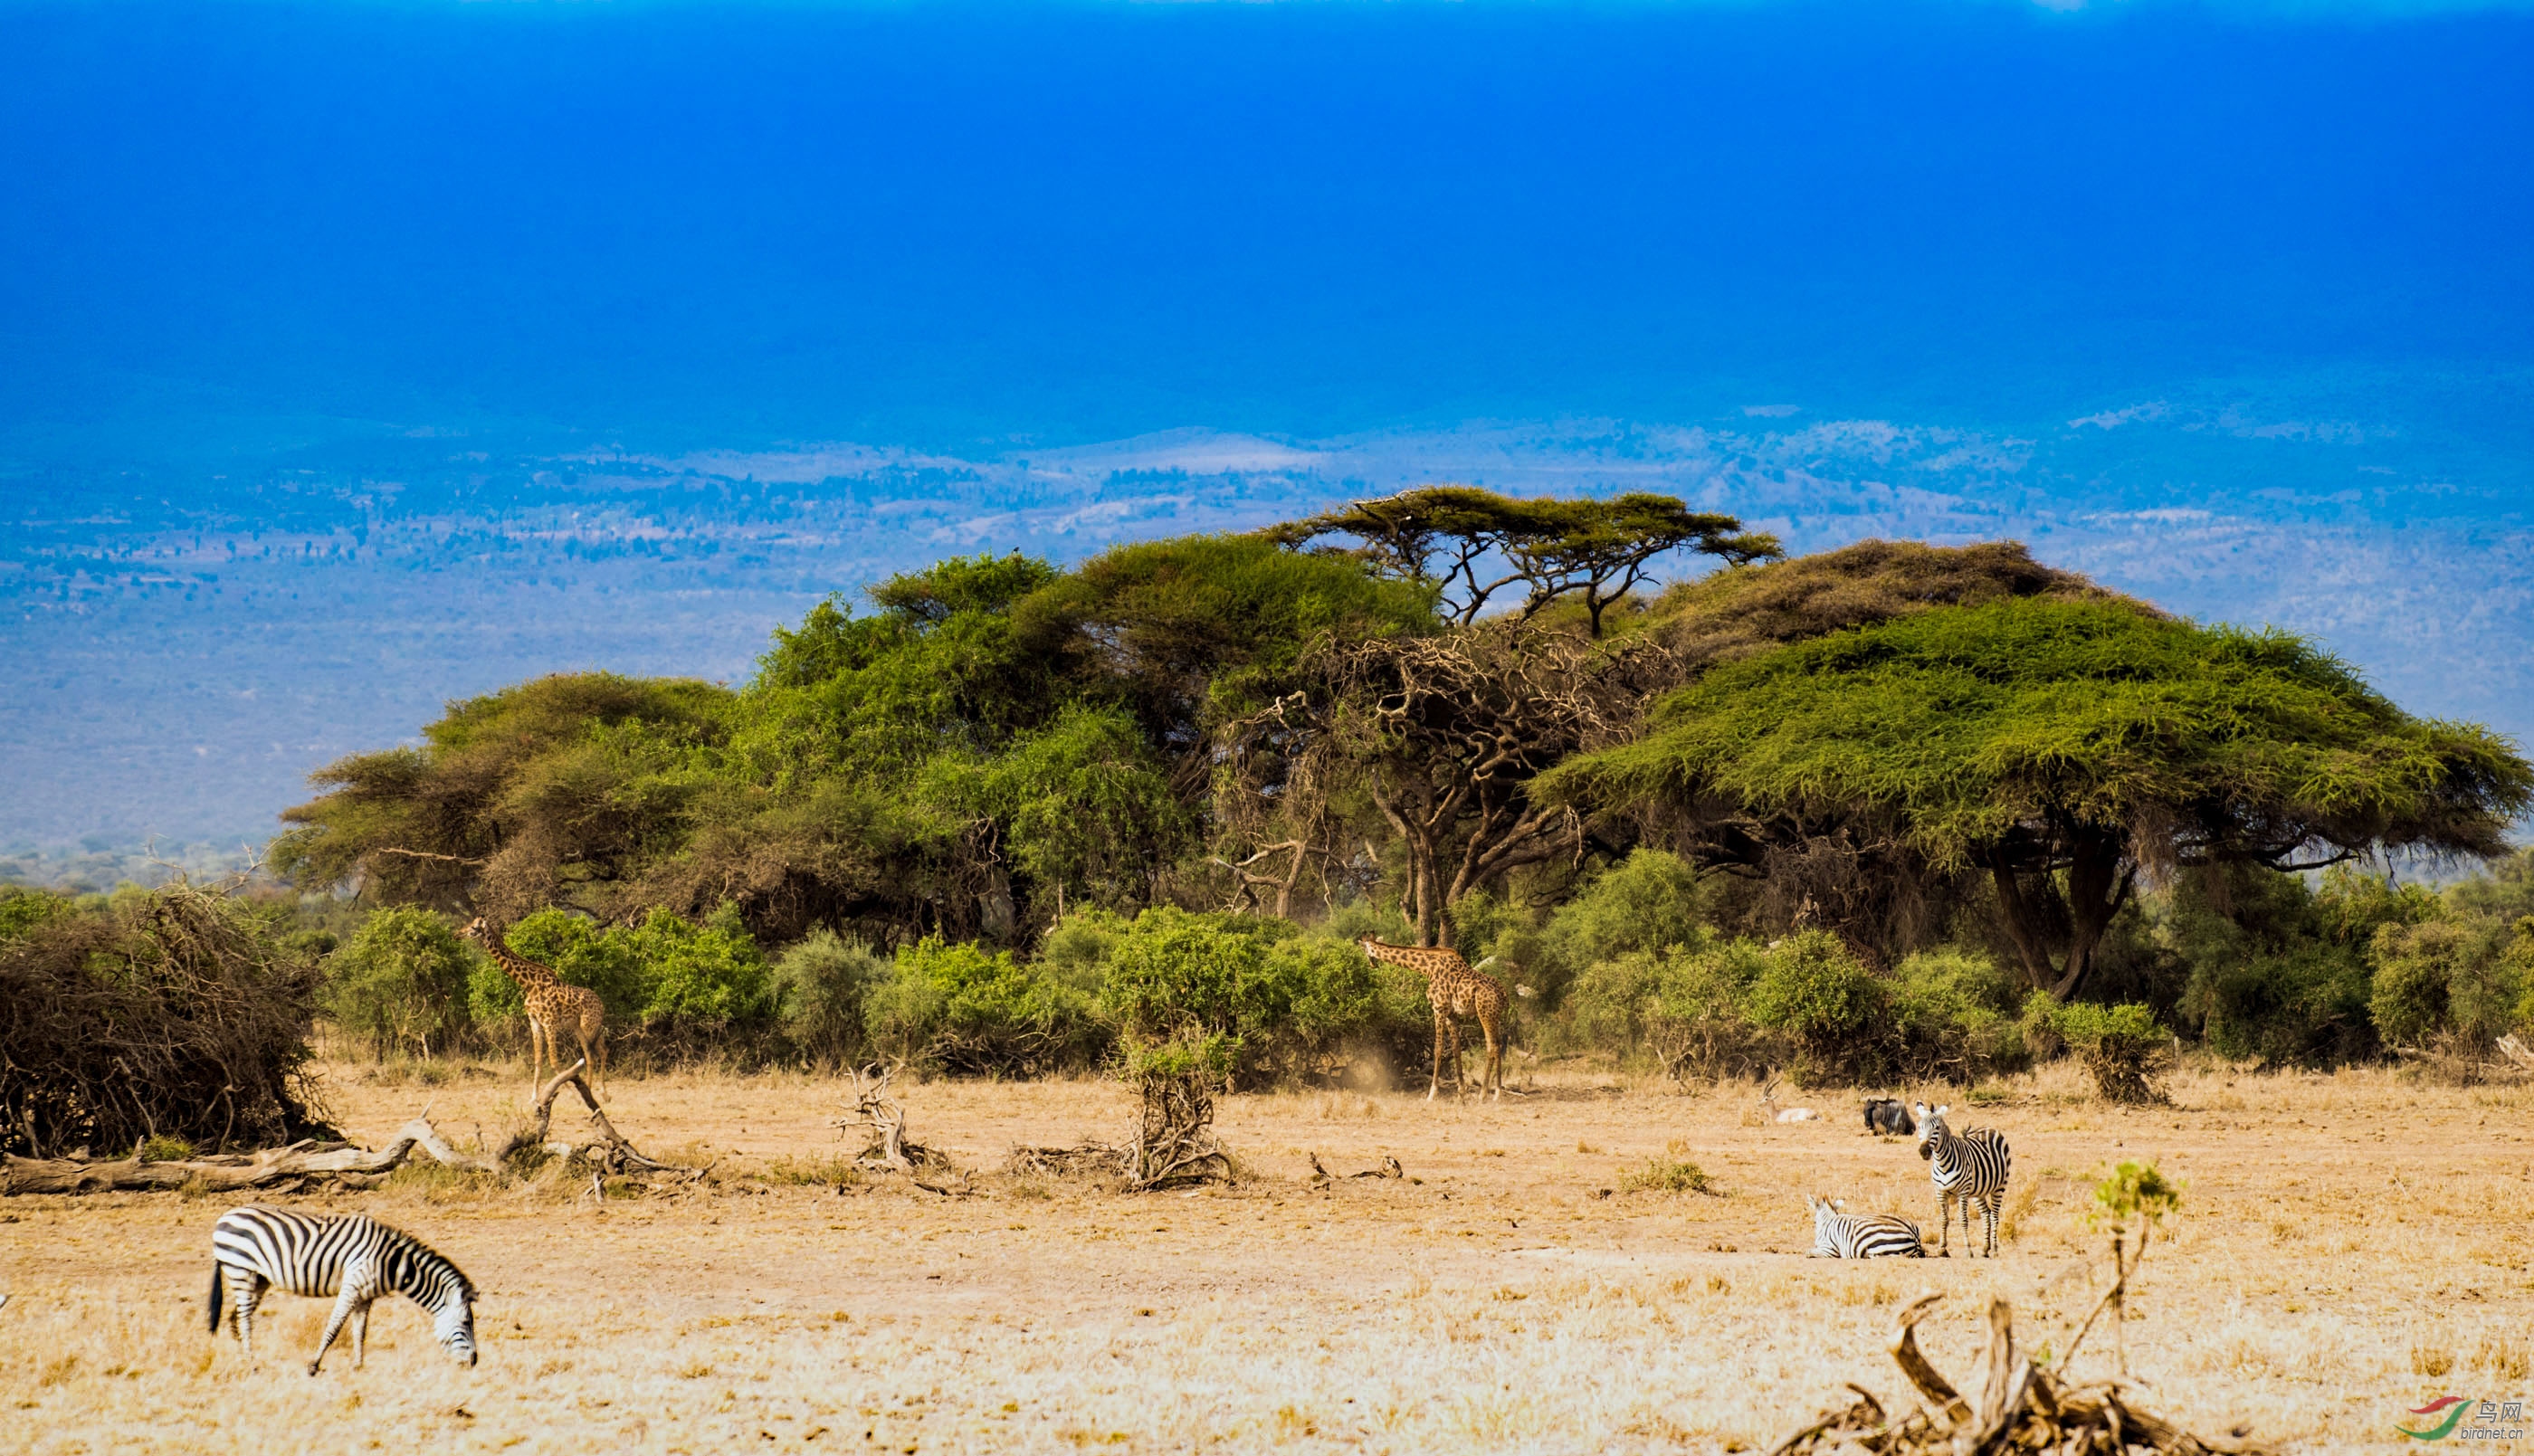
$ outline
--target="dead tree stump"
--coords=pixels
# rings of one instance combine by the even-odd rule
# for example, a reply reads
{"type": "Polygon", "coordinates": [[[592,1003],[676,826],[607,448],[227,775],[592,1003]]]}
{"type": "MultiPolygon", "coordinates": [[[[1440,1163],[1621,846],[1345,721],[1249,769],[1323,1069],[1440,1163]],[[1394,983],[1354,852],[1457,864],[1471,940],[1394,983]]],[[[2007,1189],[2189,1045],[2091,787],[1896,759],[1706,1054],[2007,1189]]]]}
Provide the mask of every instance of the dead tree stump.
{"type": "Polygon", "coordinates": [[[515,1164],[535,1152],[568,1162],[577,1161],[601,1176],[636,1177],[657,1174],[673,1175],[691,1182],[701,1179],[711,1167],[694,1168],[660,1162],[642,1154],[613,1126],[583,1075],[587,1063],[584,1058],[555,1075],[540,1091],[532,1107],[533,1123],[514,1132],[498,1155],[503,1164],[515,1164]],[[594,1136],[581,1144],[549,1136],[556,1099],[566,1085],[575,1089],[590,1116],[594,1136]]]}
{"type": "Polygon", "coordinates": [[[948,1197],[965,1193],[966,1187],[950,1185],[958,1171],[950,1158],[907,1137],[905,1108],[888,1090],[902,1064],[881,1068],[875,1064],[854,1071],[855,1101],[847,1117],[838,1121],[839,1129],[865,1129],[868,1141],[855,1160],[856,1167],[866,1171],[904,1174],[914,1185],[948,1197]]]}
{"type": "Polygon", "coordinates": [[[2081,1452],[2111,1456],[2215,1456],[2218,1452],[2249,1456],[2254,1447],[2212,1444],[2127,1402],[2121,1383],[2069,1384],[2031,1364],[2016,1347],[2009,1302],[1992,1298],[1987,1310],[1989,1337],[1982,1356],[1980,1391],[1975,1401],[1965,1398],[1918,1350],[1913,1329],[1944,1297],[1929,1292],[1899,1311],[1890,1348],[1892,1358],[1926,1404],[1896,1421],[1870,1393],[1851,1383],[1856,1400],[1819,1416],[1773,1446],[1769,1456],[1817,1456],[1852,1452],[1875,1456],[2016,1456],[2020,1453],[2081,1452]]]}

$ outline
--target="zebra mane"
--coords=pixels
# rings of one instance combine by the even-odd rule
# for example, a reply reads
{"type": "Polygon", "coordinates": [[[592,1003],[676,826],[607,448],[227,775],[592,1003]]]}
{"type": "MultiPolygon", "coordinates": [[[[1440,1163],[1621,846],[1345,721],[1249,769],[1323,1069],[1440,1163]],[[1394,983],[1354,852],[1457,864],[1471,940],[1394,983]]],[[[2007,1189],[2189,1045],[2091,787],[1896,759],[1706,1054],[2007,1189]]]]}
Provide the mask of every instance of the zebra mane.
{"type": "Polygon", "coordinates": [[[418,1274],[447,1274],[466,1302],[471,1304],[477,1300],[478,1292],[470,1277],[455,1262],[427,1244],[408,1235],[414,1250],[414,1263],[418,1274]]]}

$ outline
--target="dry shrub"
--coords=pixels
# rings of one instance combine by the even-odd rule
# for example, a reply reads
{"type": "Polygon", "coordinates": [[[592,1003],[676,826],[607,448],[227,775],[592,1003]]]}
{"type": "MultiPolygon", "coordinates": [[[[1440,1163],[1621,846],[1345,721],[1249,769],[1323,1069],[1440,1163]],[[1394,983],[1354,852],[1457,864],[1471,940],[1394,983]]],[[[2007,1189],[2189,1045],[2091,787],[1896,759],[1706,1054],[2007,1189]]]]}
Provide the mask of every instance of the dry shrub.
{"type": "Polygon", "coordinates": [[[2504,1335],[2486,1335],[2481,1338],[2471,1359],[2471,1366],[2504,1380],[2519,1380],[2524,1378],[2534,1366],[2534,1360],[2530,1360],[2527,1344],[2522,1340],[2504,1335]]]}
{"type": "Polygon", "coordinates": [[[0,1150],[53,1157],[83,1147],[125,1150],[151,1139],[180,1139],[202,1149],[287,1143],[303,1137],[334,1135],[315,1110],[308,1038],[321,977],[312,958],[288,948],[238,900],[179,881],[105,910],[54,915],[0,946],[0,1150]]]}
{"type": "Polygon", "coordinates": [[[1643,1168],[1622,1172],[1617,1183],[1623,1191],[1684,1192],[1713,1193],[1717,1191],[1710,1177],[1694,1162],[1664,1158],[1650,1160],[1643,1168]]]}

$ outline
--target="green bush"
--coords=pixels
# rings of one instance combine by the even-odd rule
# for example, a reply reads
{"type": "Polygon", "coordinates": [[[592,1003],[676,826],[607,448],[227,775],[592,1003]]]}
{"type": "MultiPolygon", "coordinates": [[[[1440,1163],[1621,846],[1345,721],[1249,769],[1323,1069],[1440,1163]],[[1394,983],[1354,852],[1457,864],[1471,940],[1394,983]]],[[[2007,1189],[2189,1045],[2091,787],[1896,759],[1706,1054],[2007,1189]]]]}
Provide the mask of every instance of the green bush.
{"type": "MultiPolygon", "coordinates": [[[[1702,894],[1693,869],[1677,855],[1641,848],[1557,909],[1538,933],[1512,932],[1496,936],[1488,948],[1524,969],[1543,1010],[1559,1009],[1571,989],[1600,966],[1634,956],[1655,956],[1672,947],[1698,948],[1713,942],[1716,934],[1704,923],[1702,894]]],[[[1609,985],[1599,990],[1604,1004],[1587,1017],[1610,1026],[1609,985]]]]}
{"type": "Polygon", "coordinates": [[[2046,990],[2032,989],[2019,1007],[2018,1031],[2028,1053],[2036,1060],[2052,1060],[2063,1054],[2068,1048],[2058,1026],[2059,1001],[2046,990]]]}
{"type": "Polygon", "coordinates": [[[1114,945],[1103,984],[1103,1006],[1122,1034],[1141,1041],[1167,1040],[1189,1030],[1240,1040],[1244,1033],[1269,1030],[1289,1015],[1294,987],[1290,978],[1272,969],[1262,937],[1224,927],[1215,917],[1196,916],[1172,907],[1157,907],[1140,913],[1114,945]]]}
{"type": "Polygon", "coordinates": [[[1059,919],[1041,940],[1036,963],[1043,973],[1088,997],[1097,997],[1105,980],[1110,959],[1130,922],[1123,916],[1100,908],[1073,912],[1059,919]]]}
{"type": "MultiPolygon", "coordinates": [[[[1548,1049],[1560,1054],[1598,1051],[1625,1053],[1643,1052],[1654,1038],[1658,997],[1678,956],[1637,952],[1588,963],[1567,987],[1543,1040],[1548,1049]]],[[[1726,1008],[1738,1018],[1738,996],[1726,1008]]]]}
{"type": "Polygon", "coordinates": [[[1885,1024],[1889,1011],[1889,991],[1835,935],[1810,929],[1784,938],[1770,949],[1764,966],[1745,999],[1745,1014],[1756,1025],[1787,1034],[1796,1052],[1799,1074],[1814,1077],[1850,1077],[1873,1070],[1877,1051],[1870,1033],[1885,1024]]]}
{"type": "Polygon", "coordinates": [[[63,895],[11,885],[0,885],[0,942],[21,938],[45,921],[72,912],[74,901],[63,895]]]}
{"type": "Polygon", "coordinates": [[[2019,1012],[2018,983],[1983,952],[1943,947],[1910,955],[1897,968],[1889,984],[1889,1007],[1902,1074],[1914,1077],[1937,1077],[1960,1083],[2020,1069],[2031,1061],[2019,1012]]]}
{"type": "Polygon", "coordinates": [[[2053,1019],[2058,1034],[2093,1076],[2099,1095],[2110,1101],[2135,1104],[2165,1101],[2148,1080],[2169,1062],[2171,1034],[2155,1020],[2151,1008],[2136,1002],[2108,1006],[2089,1002],[2074,1002],[2058,1007],[2053,1019]]]}
{"type": "Polygon", "coordinates": [[[860,1062],[868,1045],[864,1008],[870,992],[888,978],[891,962],[859,940],[848,940],[821,927],[791,946],[774,960],[771,969],[782,1031],[794,1050],[814,1062],[832,1067],[860,1062]]]}
{"type": "Polygon", "coordinates": [[[2503,964],[2523,989],[2515,1009],[2515,1022],[2518,1030],[2534,1032],[2534,915],[2519,919],[2514,925],[2507,948],[2504,953],[2503,964]]]}
{"type": "Polygon", "coordinates": [[[1142,1087],[1152,1083],[1191,1079],[1209,1088],[1219,1086],[1231,1075],[1239,1051],[1233,1038],[1190,1030],[1161,1039],[1130,1039],[1124,1043],[1119,1065],[1124,1080],[1131,1086],[1142,1087]]]}
{"type": "Polygon", "coordinates": [[[638,927],[611,929],[606,938],[621,942],[626,957],[637,970],[643,995],[642,1024],[693,1050],[732,1032],[744,1036],[769,1027],[776,1008],[775,985],[764,955],[747,932],[735,906],[725,903],[697,926],[666,910],[653,910],[638,927]]]}
{"type": "Polygon", "coordinates": [[[2477,1048],[2486,1048],[2519,1021],[2519,1002],[2527,993],[2526,977],[2511,949],[2511,933],[2486,917],[2409,925],[2388,924],[2378,931],[2370,950],[2376,967],[2369,1008],[2377,1029],[2387,1044],[2418,1046],[2437,1039],[2453,1038],[2477,1048]]]}
{"type": "Polygon", "coordinates": [[[1643,1031],[1647,1044],[1674,1078],[1714,1077],[1757,1071],[1779,1060],[1778,1040],[1754,1024],[1744,1009],[1769,966],[1770,951],[1758,941],[1742,940],[1693,949],[1680,945],[1659,954],[1632,956],[1612,966],[1637,965],[1651,994],[1644,1001],[1643,1031]]]}
{"type": "Polygon", "coordinates": [[[1129,1044],[1195,1035],[1225,1038],[1236,1081],[1301,1078],[1328,1071],[1330,1060],[1353,1044],[1410,1027],[1431,1028],[1420,979],[1409,998],[1403,985],[1385,981],[1358,945],[1301,935],[1289,923],[1269,918],[1195,914],[1169,907],[1154,907],[1116,931],[1110,944],[1101,994],[1102,1008],[1129,1044]]]}
{"type": "Polygon", "coordinates": [[[2443,897],[2447,908],[2458,915],[2487,918],[2511,927],[2534,916],[2534,846],[2528,846],[2488,866],[2484,871],[2448,886],[2443,897]]]}
{"type": "Polygon", "coordinates": [[[339,1029],[370,1041],[375,1058],[383,1061],[392,1051],[421,1057],[453,1052],[472,1026],[469,988],[478,957],[443,916],[417,907],[385,908],[371,915],[347,944],[326,959],[323,1004],[339,1029]]]}
{"type": "Polygon", "coordinates": [[[2446,1029],[2450,1021],[2447,987],[2453,940],[2458,938],[2459,927],[2446,925],[2423,928],[2432,934],[2403,934],[2403,928],[2387,926],[2373,951],[2376,964],[2369,1008],[2378,1033],[2389,1044],[2418,1046],[2433,1034],[2446,1029]]]}
{"type": "Polygon", "coordinates": [[[2185,1015],[2199,1022],[2204,1043],[2228,1058],[2257,1058],[2275,1064],[2328,1066],[2377,1055],[2378,1042],[2369,1007],[2371,976],[2361,951],[2323,941],[2306,941],[2237,959],[2216,957],[2196,964],[2181,1007],[2185,1015]]]}
{"type": "Polygon", "coordinates": [[[1014,959],[1008,950],[988,951],[973,942],[948,942],[935,935],[898,950],[888,978],[868,991],[865,1015],[868,1033],[883,1052],[952,1072],[1027,1075],[1089,1062],[1104,1042],[1089,995],[1014,959]]]}
{"type": "Polygon", "coordinates": [[[2312,898],[2321,934],[2335,943],[2366,947],[2383,927],[2417,925],[2439,918],[2444,906],[2438,895],[2418,883],[2397,884],[2344,864],[2326,871],[2312,898]]]}

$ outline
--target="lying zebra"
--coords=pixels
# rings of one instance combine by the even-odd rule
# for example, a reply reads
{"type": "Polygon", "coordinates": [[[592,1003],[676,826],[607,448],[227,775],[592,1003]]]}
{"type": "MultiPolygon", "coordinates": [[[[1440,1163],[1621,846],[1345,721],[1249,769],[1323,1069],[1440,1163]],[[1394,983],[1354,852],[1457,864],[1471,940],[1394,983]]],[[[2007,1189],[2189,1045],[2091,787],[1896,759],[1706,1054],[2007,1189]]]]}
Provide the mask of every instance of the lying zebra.
{"type": "Polygon", "coordinates": [[[1840,1258],[1924,1257],[1922,1235],[1916,1225],[1895,1215],[1854,1216],[1843,1213],[1843,1201],[1808,1194],[1807,1201],[1813,1214],[1815,1239],[1812,1256],[1840,1258]]]}
{"type": "Polygon", "coordinates": [[[453,1263],[408,1234],[362,1215],[320,1218],[264,1206],[246,1206],[222,1214],[212,1233],[214,1263],[209,1297],[209,1328],[218,1333],[225,1290],[240,1343],[252,1362],[252,1319],[269,1285],[309,1297],[338,1296],[307,1373],[314,1376],[348,1317],[353,1324],[355,1368],[362,1365],[370,1306],[386,1294],[402,1293],[433,1312],[436,1338],[454,1358],[471,1366],[477,1359],[472,1310],[475,1287],[453,1263]]]}

